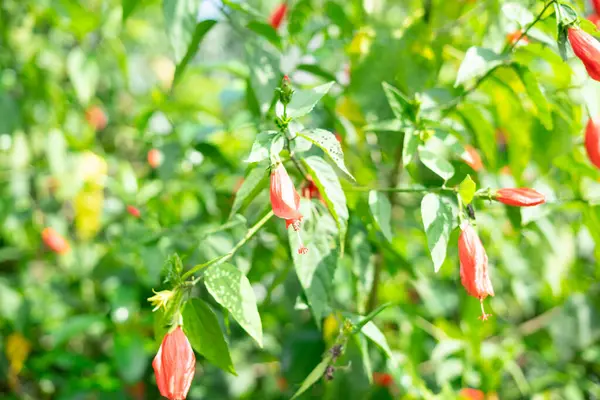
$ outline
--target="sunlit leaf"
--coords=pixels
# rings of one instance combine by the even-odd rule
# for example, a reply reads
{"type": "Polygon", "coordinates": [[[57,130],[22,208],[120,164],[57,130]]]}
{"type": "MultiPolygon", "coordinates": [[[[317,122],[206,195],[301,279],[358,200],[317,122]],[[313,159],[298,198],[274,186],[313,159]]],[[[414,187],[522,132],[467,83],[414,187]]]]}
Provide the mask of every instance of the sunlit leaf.
{"type": "Polygon", "coordinates": [[[434,265],[435,272],[438,272],[446,257],[448,241],[454,224],[452,209],[447,199],[435,193],[429,193],[423,199],[421,203],[421,213],[424,227],[430,252],[434,265]]]}

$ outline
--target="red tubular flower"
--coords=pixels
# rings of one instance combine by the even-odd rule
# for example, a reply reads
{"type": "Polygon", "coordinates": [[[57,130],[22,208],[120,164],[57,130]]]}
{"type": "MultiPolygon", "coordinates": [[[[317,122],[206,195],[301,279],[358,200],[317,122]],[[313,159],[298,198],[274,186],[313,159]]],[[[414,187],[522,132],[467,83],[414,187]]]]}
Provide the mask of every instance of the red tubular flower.
{"type": "Polygon", "coordinates": [[[163,156],[161,151],[157,149],[151,149],[147,154],[147,159],[148,163],[152,168],[156,168],[160,166],[161,165],[163,160],[163,156]]]}
{"type": "Polygon", "coordinates": [[[480,156],[476,149],[473,146],[467,145],[465,147],[465,151],[462,155],[462,158],[465,162],[468,165],[475,171],[480,171],[483,167],[482,161],[480,156]]]}
{"type": "Polygon", "coordinates": [[[545,196],[533,189],[529,188],[506,188],[504,189],[499,189],[493,197],[497,201],[512,206],[525,207],[534,206],[545,203],[545,196]]]}
{"type": "Polygon", "coordinates": [[[287,5],[286,3],[282,3],[276,7],[271,14],[269,18],[269,22],[272,27],[277,30],[281,24],[287,12],[287,5]]]}
{"type": "Polygon", "coordinates": [[[486,320],[490,315],[485,313],[483,306],[483,300],[489,295],[494,297],[494,291],[488,273],[488,258],[484,248],[477,234],[471,225],[467,224],[461,232],[458,241],[458,245],[460,264],[460,271],[461,283],[469,295],[480,299],[482,312],[481,320],[486,320]]]}
{"type": "Polygon", "coordinates": [[[600,43],[593,36],[578,28],[568,28],[568,39],[576,56],[582,61],[590,77],[596,81],[600,81],[600,43]]]}
{"type": "Polygon", "coordinates": [[[319,200],[322,204],[326,206],[326,202],[324,200],[317,187],[312,180],[308,180],[308,182],[303,185],[301,189],[302,196],[305,198],[310,199],[319,199],[319,200]]]}
{"type": "Polygon", "coordinates": [[[70,246],[66,239],[61,235],[57,231],[50,227],[47,227],[43,229],[41,236],[43,241],[48,248],[54,252],[58,254],[67,254],[70,250],[70,246]]]}
{"type": "Polygon", "coordinates": [[[272,170],[270,181],[270,198],[273,212],[276,216],[286,220],[286,229],[291,225],[298,234],[300,242],[299,254],[305,254],[308,250],[302,243],[299,231],[300,229],[300,222],[303,217],[299,210],[300,202],[300,197],[295,188],[293,183],[282,163],[272,170]]]}
{"type": "Polygon", "coordinates": [[[596,14],[600,14],[600,0],[592,0],[592,4],[596,14]]]}
{"type": "Polygon", "coordinates": [[[462,388],[459,394],[461,398],[472,400],[484,400],[485,398],[485,393],[480,390],[471,388],[462,388]]]}
{"type": "Polygon", "coordinates": [[[155,373],[156,382],[161,395],[171,400],[181,400],[185,399],[190,388],[194,375],[196,362],[194,353],[188,340],[179,325],[175,330],[166,334],[158,351],[152,363],[155,373]]]}
{"type": "Polygon", "coordinates": [[[131,205],[127,205],[126,209],[129,214],[136,218],[140,218],[141,217],[141,213],[139,209],[131,205]]]}
{"type": "Polygon", "coordinates": [[[593,165],[600,169],[600,126],[597,122],[590,118],[586,127],[585,142],[586,151],[589,158],[593,165]]]}
{"type": "Polygon", "coordinates": [[[101,107],[97,106],[92,106],[86,110],[85,116],[88,123],[97,131],[103,130],[106,126],[108,122],[107,116],[101,107]]]}
{"type": "Polygon", "coordinates": [[[600,28],[600,15],[597,13],[593,13],[588,16],[587,19],[591,22],[598,28],[600,28]]]}
{"type": "Polygon", "coordinates": [[[388,387],[392,385],[394,381],[392,376],[388,373],[378,372],[373,372],[372,376],[373,382],[375,385],[383,387],[388,387]]]}

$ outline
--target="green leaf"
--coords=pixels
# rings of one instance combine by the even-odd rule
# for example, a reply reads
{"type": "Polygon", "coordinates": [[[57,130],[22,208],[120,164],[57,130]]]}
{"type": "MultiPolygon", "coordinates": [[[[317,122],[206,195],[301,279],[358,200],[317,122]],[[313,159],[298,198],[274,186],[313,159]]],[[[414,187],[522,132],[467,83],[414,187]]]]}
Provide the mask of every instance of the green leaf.
{"type": "Polygon", "coordinates": [[[318,156],[312,156],[302,159],[321,195],[325,201],[338,227],[340,239],[340,251],[342,256],[344,252],[345,237],[347,231],[349,215],[345,195],[338,178],[333,168],[324,160],[318,156]]]}
{"type": "Polygon", "coordinates": [[[417,117],[417,111],[415,105],[398,89],[391,85],[386,82],[382,82],[382,86],[385,94],[387,98],[389,104],[394,114],[398,119],[402,121],[406,119],[415,122],[417,117]]]}
{"type": "Polygon", "coordinates": [[[489,49],[477,47],[473,46],[467,50],[466,54],[459,68],[454,86],[457,87],[464,84],[469,81],[482,77],[491,70],[502,64],[506,60],[506,56],[498,54],[489,49]]]}
{"type": "Polygon", "coordinates": [[[467,177],[463,180],[459,186],[459,194],[464,204],[468,205],[472,202],[474,195],[476,191],[476,184],[468,174],[467,177]]]}
{"type": "Polygon", "coordinates": [[[199,5],[199,0],[163,0],[163,13],[168,37],[174,53],[176,64],[180,63],[186,55],[194,39],[194,35],[196,30],[199,5]]]}
{"type": "Polygon", "coordinates": [[[183,329],[194,350],[205,357],[208,361],[228,372],[237,375],[234,368],[226,341],[216,316],[209,306],[204,301],[194,298],[187,301],[183,309],[182,315],[183,319],[183,329]]]}
{"type": "Polygon", "coordinates": [[[477,147],[481,149],[487,161],[486,165],[490,166],[492,169],[496,167],[496,136],[494,127],[482,113],[478,107],[471,104],[466,104],[461,107],[460,114],[469,130],[473,132],[477,141],[477,147]]]}
{"type": "Polygon", "coordinates": [[[549,105],[534,74],[525,66],[518,64],[513,64],[513,67],[519,76],[525,88],[527,93],[537,110],[537,116],[546,129],[551,130],[553,127],[553,123],[552,116],[549,105]]]}
{"type": "Polygon", "coordinates": [[[391,213],[392,211],[390,202],[385,194],[372,190],[369,193],[369,207],[375,221],[386,239],[390,242],[392,241],[393,237],[391,226],[391,213]]]}
{"type": "Polygon", "coordinates": [[[309,90],[295,90],[291,100],[287,107],[287,116],[291,118],[298,118],[310,113],[320,99],[326,94],[335,82],[332,81],[309,90]]]}
{"type": "Polygon", "coordinates": [[[298,390],[296,392],[291,399],[292,400],[296,399],[312,386],[314,384],[322,378],[327,368],[332,360],[332,355],[328,352],[321,362],[317,365],[305,379],[298,390]]]}
{"type": "Polygon", "coordinates": [[[579,18],[576,11],[570,6],[566,4],[556,1],[554,4],[555,11],[557,18],[557,23],[562,26],[567,27],[577,21],[579,18]]]}
{"type": "Polygon", "coordinates": [[[308,302],[317,325],[321,326],[321,321],[328,311],[332,289],[335,270],[337,266],[338,253],[335,249],[335,238],[338,232],[335,222],[329,214],[318,215],[314,212],[312,202],[302,199],[300,211],[304,217],[300,233],[296,232],[292,227],[288,228],[288,234],[295,270],[308,302]],[[308,249],[308,253],[300,255],[297,251],[300,245],[298,235],[301,235],[303,243],[308,249]]]}
{"type": "Polygon", "coordinates": [[[211,267],[207,269],[204,275],[204,281],[207,289],[216,301],[229,311],[231,315],[250,336],[262,347],[262,326],[257,307],[255,294],[250,283],[245,275],[237,268],[230,264],[219,264],[211,267]]]}
{"type": "Polygon", "coordinates": [[[344,163],[344,155],[340,144],[333,133],[322,129],[307,129],[309,130],[304,130],[298,133],[299,136],[309,141],[323,150],[327,156],[329,156],[339,169],[345,173],[345,174],[350,180],[355,181],[355,179],[347,169],[344,163]]]}
{"type": "Polygon", "coordinates": [[[67,58],[67,71],[76,93],[79,102],[83,105],[87,105],[95,93],[99,80],[100,74],[100,70],[96,61],[95,58],[85,54],[80,48],[76,47],[69,54],[67,58]]]}
{"type": "Polygon", "coordinates": [[[133,334],[119,333],[115,335],[113,350],[114,363],[120,375],[124,381],[131,384],[140,380],[144,374],[147,367],[148,355],[144,349],[144,342],[143,337],[133,334]]]}
{"type": "Polygon", "coordinates": [[[413,160],[417,152],[418,147],[421,143],[421,139],[419,134],[413,129],[406,129],[404,133],[404,139],[402,153],[402,162],[405,167],[413,160]]]}
{"type": "Polygon", "coordinates": [[[301,64],[296,66],[296,70],[303,71],[310,73],[314,75],[322,78],[328,81],[337,81],[336,76],[332,73],[323,69],[319,65],[315,64],[301,64]]]}
{"type": "Polygon", "coordinates": [[[395,366],[396,361],[392,351],[384,335],[378,327],[371,321],[369,321],[362,327],[361,332],[363,334],[372,341],[383,350],[386,355],[395,366]]]}
{"type": "Polygon", "coordinates": [[[66,172],[67,168],[67,143],[61,131],[54,129],[48,133],[46,140],[46,153],[51,172],[55,176],[60,176],[66,172]]]}
{"type": "Polygon", "coordinates": [[[280,50],[282,46],[281,43],[281,39],[277,32],[270,24],[258,20],[254,20],[249,22],[247,26],[248,29],[263,37],[280,50]]]}
{"type": "MultiPolygon", "coordinates": [[[[567,28],[561,25],[558,29],[557,42],[559,53],[563,61],[567,61],[569,57],[568,56],[567,48],[568,38],[568,32],[567,28]]],[[[556,2],[555,5],[556,7],[556,2]]]]}
{"type": "Polygon", "coordinates": [[[448,243],[454,222],[454,218],[452,208],[449,200],[434,193],[429,193],[423,199],[421,203],[421,214],[430,252],[434,265],[435,272],[438,272],[446,257],[448,243]]]}
{"type": "Polygon", "coordinates": [[[425,166],[442,178],[446,181],[452,177],[455,172],[453,166],[449,162],[442,158],[438,155],[428,150],[423,147],[419,147],[419,155],[420,159],[425,166]]]}
{"type": "Polygon", "coordinates": [[[131,15],[138,4],[142,2],[142,0],[122,0],[122,21],[125,22],[130,15],[131,15]]]}
{"type": "Polygon", "coordinates": [[[262,161],[274,155],[278,155],[283,148],[284,144],[284,138],[276,131],[268,131],[260,132],[256,137],[249,155],[245,162],[250,163],[262,161]]]}
{"type": "Polygon", "coordinates": [[[249,80],[247,89],[248,100],[251,104],[255,103],[256,112],[261,116],[268,111],[275,98],[275,88],[279,85],[281,76],[279,72],[279,56],[263,46],[255,38],[252,40],[248,40],[245,46],[247,64],[253,66],[249,70],[249,80]]]}
{"type": "Polygon", "coordinates": [[[267,186],[268,180],[268,165],[261,163],[254,166],[250,166],[242,184],[237,191],[233,204],[229,218],[231,219],[235,214],[244,210],[248,205],[258,194],[262,190],[267,186]]]}
{"type": "Polygon", "coordinates": [[[178,63],[174,74],[173,83],[174,87],[180,79],[188,64],[194,57],[198,51],[200,44],[205,36],[213,27],[218,21],[212,20],[204,20],[197,24],[194,30],[191,41],[187,49],[185,54],[182,59],[178,63]]]}

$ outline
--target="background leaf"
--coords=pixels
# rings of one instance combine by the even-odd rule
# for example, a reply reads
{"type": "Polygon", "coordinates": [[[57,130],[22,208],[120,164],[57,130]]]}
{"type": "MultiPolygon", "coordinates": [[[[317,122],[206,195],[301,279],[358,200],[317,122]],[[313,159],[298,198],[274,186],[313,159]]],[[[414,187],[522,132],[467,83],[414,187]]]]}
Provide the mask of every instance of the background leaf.
{"type": "Polygon", "coordinates": [[[369,206],[373,217],[384,236],[387,240],[391,242],[393,237],[391,226],[391,205],[387,197],[383,193],[373,190],[369,192],[369,206]]]}
{"type": "Polygon", "coordinates": [[[207,304],[199,299],[191,299],[186,302],[182,312],[183,322],[183,329],[194,350],[203,356],[209,361],[230,373],[236,375],[227,344],[216,316],[207,304]]]}

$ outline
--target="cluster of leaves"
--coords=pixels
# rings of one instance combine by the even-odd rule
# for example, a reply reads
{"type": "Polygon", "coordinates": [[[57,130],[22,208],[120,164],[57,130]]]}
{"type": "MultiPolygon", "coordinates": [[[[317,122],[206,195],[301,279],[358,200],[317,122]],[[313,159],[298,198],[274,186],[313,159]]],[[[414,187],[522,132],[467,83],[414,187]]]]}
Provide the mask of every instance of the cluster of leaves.
{"type": "Polygon", "coordinates": [[[0,390],[8,398],[157,398],[150,361],[167,328],[181,322],[201,365],[188,398],[454,398],[467,386],[504,399],[544,396],[579,398],[599,396],[600,316],[596,281],[600,224],[598,171],[590,164],[581,145],[582,129],[589,115],[599,115],[599,89],[569,52],[565,28],[576,21],[593,35],[596,28],[582,21],[584,1],[382,1],[364,2],[300,0],[289,2],[282,26],[267,23],[276,1],[122,0],[64,2],[4,0],[0,6],[0,273],[0,390]],[[494,317],[483,325],[477,318],[479,303],[460,288],[456,245],[459,220],[473,215],[488,253],[496,295],[489,304],[494,317]],[[268,192],[270,166],[282,161],[303,195],[301,237],[271,216],[268,192]],[[489,202],[491,188],[529,186],[547,195],[547,206],[521,210],[489,202]],[[69,251],[53,254],[41,239],[45,227],[52,227],[70,242],[69,251]],[[152,314],[151,289],[171,291],[166,307],[152,314]],[[294,86],[291,102],[284,107],[277,89],[286,73],[294,86]],[[465,161],[472,147],[482,154],[483,169],[465,161]],[[146,164],[150,149],[159,150],[163,162],[146,164]],[[300,238],[310,252],[296,253],[300,238]],[[319,196],[300,188],[314,184],[319,196]],[[384,385],[376,373],[390,375],[384,385]],[[127,205],[140,213],[127,214],[127,205]]]}

